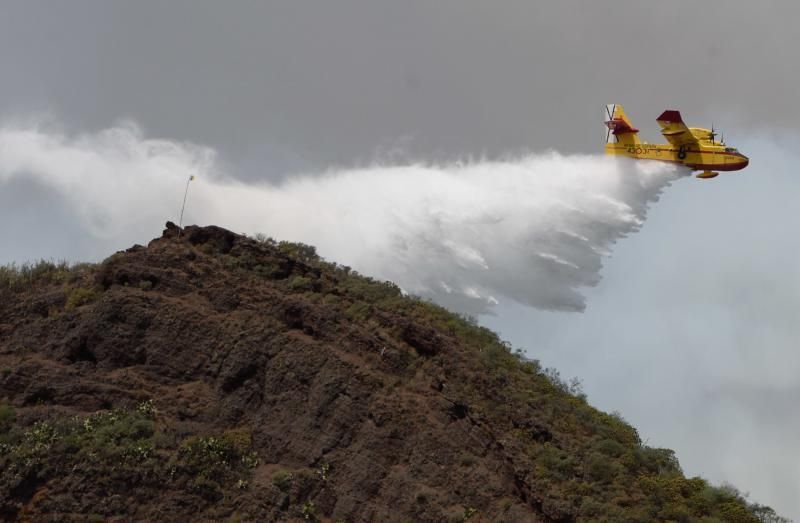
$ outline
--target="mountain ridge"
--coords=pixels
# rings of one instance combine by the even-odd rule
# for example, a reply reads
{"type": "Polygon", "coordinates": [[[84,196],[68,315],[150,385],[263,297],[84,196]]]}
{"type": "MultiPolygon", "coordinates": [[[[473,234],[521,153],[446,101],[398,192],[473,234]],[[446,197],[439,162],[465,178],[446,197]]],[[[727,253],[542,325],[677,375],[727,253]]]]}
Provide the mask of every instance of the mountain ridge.
{"type": "Polygon", "coordinates": [[[748,503],[733,487],[713,487],[701,478],[685,478],[672,450],[647,448],[625,420],[590,407],[583,395],[470,319],[402,293],[393,283],[376,281],[318,257],[313,246],[242,236],[218,227],[168,225],[161,237],[120,252],[95,265],[40,264],[0,270],[0,515],[8,519],[188,519],[288,521],[781,521],[770,508],[748,503]]]}

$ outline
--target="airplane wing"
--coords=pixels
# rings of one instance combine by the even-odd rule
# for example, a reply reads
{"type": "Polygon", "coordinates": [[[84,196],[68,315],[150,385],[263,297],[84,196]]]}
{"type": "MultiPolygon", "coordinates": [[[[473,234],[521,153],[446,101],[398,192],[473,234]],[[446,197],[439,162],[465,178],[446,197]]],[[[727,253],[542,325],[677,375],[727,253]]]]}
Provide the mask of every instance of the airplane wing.
{"type": "Polygon", "coordinates": [[[663,135],[671,144],[680,146],[681,145],[695,144],[699,141],[690,131],[683,121],[679,111],[673,110],[666,110],[657,118],[657,122],[661,126],[663,135]]]}

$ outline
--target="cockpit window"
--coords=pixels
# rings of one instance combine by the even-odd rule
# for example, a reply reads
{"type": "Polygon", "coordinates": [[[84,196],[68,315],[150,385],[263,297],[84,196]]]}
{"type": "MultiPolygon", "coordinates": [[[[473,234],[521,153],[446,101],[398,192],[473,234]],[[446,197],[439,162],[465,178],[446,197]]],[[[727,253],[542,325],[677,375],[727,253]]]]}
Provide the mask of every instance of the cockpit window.
{"type": "Polygon", "coordinates": [[[725,147],[725,152],[729,152],[734,153],[738,152],[736,148],[725,147]]]}

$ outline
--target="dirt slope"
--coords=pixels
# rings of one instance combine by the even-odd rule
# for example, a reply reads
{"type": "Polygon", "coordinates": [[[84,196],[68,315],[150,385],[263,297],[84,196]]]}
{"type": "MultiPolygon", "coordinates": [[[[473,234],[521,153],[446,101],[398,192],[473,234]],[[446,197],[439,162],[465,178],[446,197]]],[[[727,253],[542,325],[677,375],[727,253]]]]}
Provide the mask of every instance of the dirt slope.
{"type": "Polygon", "coordinates": [[[684,478],[671,451],[643,447],[635,431],[618,417],[598,412],[556,378],[546,376],[537,363],[515,356],[492,333],[438,307],[403,296],[394,285],[373,281],[316,257],[309,246],[250,239],[216,227],[186,227],[181,236],[170,223],[161,238],[114,255],[101,264],[70,269],[47,264],[7,271],[0,283],[0,511],[5,519],[103,520],[414,521],[647,521],[656,520],[757,521],[755,514],[732,489],[713,488],[700,478],[684,478]]]}

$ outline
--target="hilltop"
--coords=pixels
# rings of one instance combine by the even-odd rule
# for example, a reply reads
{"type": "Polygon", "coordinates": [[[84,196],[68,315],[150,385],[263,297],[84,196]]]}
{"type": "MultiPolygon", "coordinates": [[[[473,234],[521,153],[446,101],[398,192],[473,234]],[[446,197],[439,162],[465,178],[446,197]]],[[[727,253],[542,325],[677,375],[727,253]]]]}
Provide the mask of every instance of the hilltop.
{"type": "Polygon", "coordinates": [[[647,447],[623,418],[594,409],[582,394],[537,363],[514,352],[491,331],[431,303],[403,295],[394,284],[374,280],[318,257],[312,246],[242,236],[217,227],[178,227],[168,223],[163,235],[144,246],[135,246],[94,265],[39,264],[0,269],[0,518],[72,520],[369,521],[779,521],[769,508],[749,504],[731,487],[713,487],[701,478],[685,478],[672,451],[647,447]]]}

